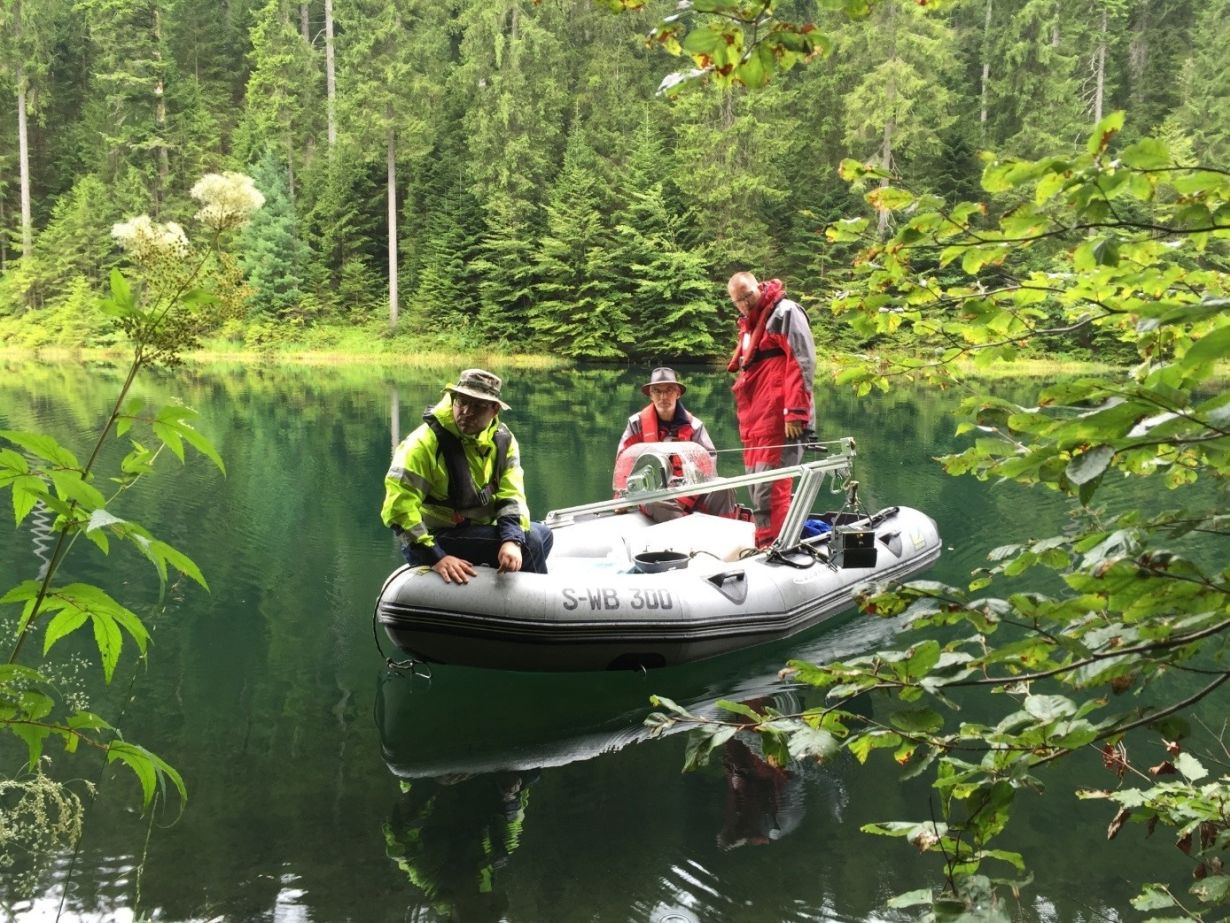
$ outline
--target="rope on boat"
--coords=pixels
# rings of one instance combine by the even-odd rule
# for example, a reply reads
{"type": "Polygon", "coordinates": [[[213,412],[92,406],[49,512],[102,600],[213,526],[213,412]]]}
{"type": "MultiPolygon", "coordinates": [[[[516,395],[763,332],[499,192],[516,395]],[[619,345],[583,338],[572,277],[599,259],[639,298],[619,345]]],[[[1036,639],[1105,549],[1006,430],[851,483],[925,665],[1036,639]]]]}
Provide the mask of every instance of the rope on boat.
{"type": "Polygon", "coordinates": [[[379,602],[373,609],[372,619],[373,639],[376,647],[387,668],[391,670],[400,671],[408,670],[413,675],[430,680],[433,675],[429,664],[411,657],[403,660],[396,660],[386,654],[382,648],[377,627],[379,602]]]}

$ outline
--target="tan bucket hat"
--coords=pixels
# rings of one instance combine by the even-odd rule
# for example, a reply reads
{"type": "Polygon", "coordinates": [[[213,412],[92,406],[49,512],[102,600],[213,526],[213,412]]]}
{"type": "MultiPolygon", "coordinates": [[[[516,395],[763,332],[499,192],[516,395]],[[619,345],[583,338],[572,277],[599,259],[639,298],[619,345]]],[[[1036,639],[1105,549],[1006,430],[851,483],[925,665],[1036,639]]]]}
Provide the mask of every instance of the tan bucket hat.
{"type": "Polygon", "coordinates": [[[496,403],[504,410],[509,410],[510,406],[500,398],[502,382],[499,376],[481,369],[468,369],[461,372],[456,384],[446,386],[445,390],[449,392],[496,403]]]}

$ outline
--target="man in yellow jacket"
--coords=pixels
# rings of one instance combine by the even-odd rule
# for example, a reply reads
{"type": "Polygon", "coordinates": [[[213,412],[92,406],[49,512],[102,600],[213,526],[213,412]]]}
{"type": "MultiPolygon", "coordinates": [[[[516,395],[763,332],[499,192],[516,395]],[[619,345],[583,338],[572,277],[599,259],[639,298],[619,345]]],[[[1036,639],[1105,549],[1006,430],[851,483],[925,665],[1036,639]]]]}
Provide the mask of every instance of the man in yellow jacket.
{"type": "Polygon", "coordinates": [[[523,570],[546,574],[546,562],[554,537],[544,524],[530,521],[517,440],[497,416],[510,406],[500,399],[500,377],[480,369],[463,370],[456,384],[448,386],[441,401],[424,413],[424,422],[396,448],[385,482],[386,494],[380,517],[398,534],[407,563],[428,566],[449,583],[468,583],[478,563],[496,567],[502,573],[523,570]]]}

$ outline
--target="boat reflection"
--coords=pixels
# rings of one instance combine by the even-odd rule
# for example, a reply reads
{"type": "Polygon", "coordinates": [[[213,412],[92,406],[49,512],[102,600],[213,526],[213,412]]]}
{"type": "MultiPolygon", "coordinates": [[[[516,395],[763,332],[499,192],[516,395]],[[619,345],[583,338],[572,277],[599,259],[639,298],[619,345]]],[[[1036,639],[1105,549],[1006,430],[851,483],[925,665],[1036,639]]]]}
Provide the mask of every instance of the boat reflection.
{"type": "Polygon", "coordinates": [[[697,715],[730,717],[717,703],[720,699],[771,705],[782,696],[806,696],[812,691],[780,680],[777,673],[789,658],[823,662],[849,656],[884,642],[897,631],[898,621],[858,616],[833,630],[821,631],[800,643],[772,645],[755,656],[733,655],[698,664],[646,673],[535,674],[452,667],[437,668],[431,677],[391,670],[380,675],[375,709],[384,758],[392,774],[407,779],[541,769],[587,760],[646,740],[651,736],[643,721],[654,709],[648,698],[654,694],[668,697],[697,715]]]}
{"type": "MultiPolygon", "coordinates": [[[[402,789],[384,829],[387,854],[424,896],[409,918],[425,920],[503,920],[509,911],[501,871],[519,845],[536,782],[551,769],[628,749],[651,738],[643,720],[654,710],[649,695],[665,695],[698,715],[736,717],[717,705],[722,698],[790,714],[821,703],[821,692],[779,680],[778,671],[789,657],[825,661],[870,648],[896,627],[881,620],[858,619],[794,648],[773,648],[756,658],[718,661],[652,673],[531,674],[439,667],[431,677],[393,671],[380,675],[375,708],[384,761],[402,789]]],[[[764,757],[758,734],[740,731],[711,756],[713,766],[721,766],[722,791],[714,811],[709,842],[722,854],[742,847],[771,846],[799,829],[805,815],[805,788],[815,802],[816,820],[840,821],[846,800],[842,780],[821,766],[777,765],[764,757]]],[[[673,921],[681,904],[654,892],[645,908],[673,921]]],[[[538,804],[548,828],[559,823],[550,804],[538,804]]],[[[688,894],[688,901],[703,900],[704,893],[688,894]]],[[[529,868],[542,859],[531,854],[529,868]]]]}

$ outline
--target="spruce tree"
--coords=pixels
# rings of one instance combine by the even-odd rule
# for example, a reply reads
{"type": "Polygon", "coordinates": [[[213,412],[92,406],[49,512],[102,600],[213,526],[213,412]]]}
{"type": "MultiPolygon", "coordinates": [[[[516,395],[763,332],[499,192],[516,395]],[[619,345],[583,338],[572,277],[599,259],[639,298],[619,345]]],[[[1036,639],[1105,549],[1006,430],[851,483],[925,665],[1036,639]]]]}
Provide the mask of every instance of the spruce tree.
{"type": "Polygon", "coordinates": [[[541,231],[535,206],[531,203],[502,194],[496,196],[488,205],[485,231],[477,249],[477,257],[472,267],[476,275],[480,304],[479,322],[485,338],[494,343],[510,343],[516,348],[525,348],[530,338],[530,313],[535,297],[535,256],[541,231]]]}
{"type": "Polygon", "coordinates": [[[633,343],[623,300],[615,286],[616,272],[611,249],[611,234],[600,206],[592,154],[579,132],[570,135],[562,169],[552,188],[547,209],[547,229],[534,260],[536,270],[535,303],[530,311],[530,324],[536,346],[568,357],[586,359],[617,359],[630,354],[633,343]]]}
{"type": "Polygon", "coordinates": [[[720,323],[717,308],[721,288],[712,282],[705,248],[688,246],[688,228],[694,216],[671,205],[669,162],[647,109],[621,188],[624,205],[616,215],[614,259],[623,292],[627,293],[628,328],[636,334],[626,351],[633,358],[697,360],[714,355],[717,347],[713,332],[720,323]]]}
{"type": "Polygon", "coordinates": [[[242,236],[241,262],[252,290],[250,302],[254,312],[269,318],[287,318],[299,314],[304,299],[309,260],[307,248],[300,238],[297,216],[288,192],[285,170],[278,157],[268,150],[251,171],[256,185],[265,196],[265,203],[244,229],[242,236]]]}

